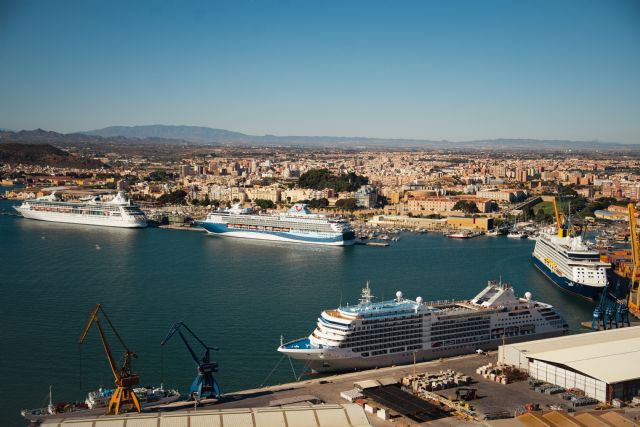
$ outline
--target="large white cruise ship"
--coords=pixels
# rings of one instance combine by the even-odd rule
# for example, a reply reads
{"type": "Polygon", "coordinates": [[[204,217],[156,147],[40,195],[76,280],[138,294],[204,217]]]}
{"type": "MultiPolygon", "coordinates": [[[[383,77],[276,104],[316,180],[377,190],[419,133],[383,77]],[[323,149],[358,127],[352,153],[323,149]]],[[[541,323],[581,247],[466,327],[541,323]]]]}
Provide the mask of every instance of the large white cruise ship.
{"type": "Polygon", "coordinates": [[[534,264],[551,282],[562,289],[589,300],[597,300],[607,283],[607,270],[611,264],[601,261],[599,252],[591,249],[586,245],[581,236],[567,236],[566,230],[562,229],[558,232],[556,227],[550,227],[542,232],[537,239],[532,255],[534,264]]]}
{"type": "Polygon", "coordinates": [[[560,314],[550,305],[533,300],[531,293],[527,292],[524,298],[516,297],[510,285],[491,281],[474,299],[466,301],[446,301],[424,302],[420,296],[415,301],[403,298],[402,292],[398,291],[395,300],[373,303],[368,283],[364,289],[359,304],[323,311],[318,319],[316,328],[308,337],[281,344],[277,351],[305,362],[306,366],[317,372],[331,372],[371,368],[410,363],[415,360],[420,361],[475,352],[479,349],[486,350],[495,349],[503,340],[508,343],[563,335],[568,332],[568,325],[560,314]]]}
{"type": "Polygon", "coordinates": [[[18,207],[13,207],[26,218],[47,221],[91,225],[130,228],[142,228],[147,226],[147,221],[143,212],[126,198],[123,193],[118,193],[111,201],[103,202],[101,196],[96,196],[89,199],[76,202],[63,202],[54,191],[51,195],[25,201],[18,207]]]}
{"type": "Polygon", "coordinates": [[[222,236],[285,242],[339,246],[352,245],[355,241],[355,235],[348,221],[331,219],[323,215],[312,214],[306,204],[296,204],[286,213],[270,215],[262,214],[253,214],[250,209],[241,209],[238,204],[230,209],[217,211],[209,213],[206,220],[198,223],[210,233],[222,236]]]}

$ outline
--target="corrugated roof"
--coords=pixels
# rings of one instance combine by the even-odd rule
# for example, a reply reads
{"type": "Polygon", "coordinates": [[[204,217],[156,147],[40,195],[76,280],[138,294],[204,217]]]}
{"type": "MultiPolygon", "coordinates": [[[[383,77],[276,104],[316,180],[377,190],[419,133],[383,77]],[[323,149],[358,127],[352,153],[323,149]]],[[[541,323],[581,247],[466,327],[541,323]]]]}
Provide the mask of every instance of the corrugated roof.
{"type": "Polygon", "coordinates": [[[601,380],[608,383],[613,383],[640,378],[640,366],[637,362],[640,358],[640,326],[636,326],[567,336],[506,345],[520,351],[527,357],[553,363],[565,365],[588,376],[601,380]]]}
{"type": "Polygon", "coordinates": [[[526,357],[568,366],[575,370],[607,383],[615,383],[640,378],[640,337],[610,342],[602,342],[537,353],[527,353],[526,357]]]}
{"type": "MultiPolygon", "coordinates": [[[[631,427],[638,426],[632,420],[614,411],[600,412],[583,412],[573,416],[564,412],[553,411],[544,413],[525,413],[517,417],[515,421],[513,420],[504,423],[504,425],[518,425],[529,427],[574,427],[578,426],[593,427],[631,427]]],[[[503,425],[500,421],[507,421],[505,420],[499,420],[491,423],[497,425],[503,425]]]]}
{"type": "Polygon", "coordinates": [[[609,423],[597,416],[588,412],[585,413],[582,413],[575,415],[575,418],[588,427],[611,427],[614,425],[609,423]]]}
{"type": "Polygon", "coordinates": [[[214,427],[223,425],[227,427],[275,427],[279,426],[298,427],[371,427],[362,407],[355,404],[326,404],[312,406],[296,407],[213,410],[203,409],[196,411],[185,412],[130,414],[119,416],[104,416],[82,419],[78,418],[58,419],[52,419],[44,422],[41,427],[124,427],[126,421],[126,427],[214,427]]]}
{"type": "Polygon", "coordinates": [[[638,425],[627,418],[618,413],[614,411],[611,411],[601,415],[601,418],[605,420],[609,423],[615,426],[633,427],[638,425]]]}
{"type": "Polygon", "coordinates": [[[506,346],[533,353],[578,346],[596,343],[613,342],[633,338],[640,338],[640,326],[634,326],[601,331],[597,331],[531,341],[509,344],[508,337],[506,346]]]}

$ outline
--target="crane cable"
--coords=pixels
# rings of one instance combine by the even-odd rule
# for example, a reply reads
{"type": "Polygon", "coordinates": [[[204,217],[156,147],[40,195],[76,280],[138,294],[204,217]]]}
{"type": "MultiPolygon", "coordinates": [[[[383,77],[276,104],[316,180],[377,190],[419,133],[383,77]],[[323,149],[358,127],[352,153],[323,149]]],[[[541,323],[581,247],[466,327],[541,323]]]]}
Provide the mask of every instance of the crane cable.
{"type": "Polygon", "coordinates": [[[81,392],[82,390],[82,345],[80,344],[78,345],[79,355],[79,386],[81,392]]]}
{"type": "Polygon", "coordinates": [[[164,349],[163,351],[164,346],[161,346],[161,365],[160,363],[161,371],[161,384],[164,384],[164,349]]]}
{"type": "Polygon", "coordinates": [[[271,376],[285,357],[286,355],[283,354],[282,356],[270,372],[260,385],[260,387],[261,389],[271,376]]]}

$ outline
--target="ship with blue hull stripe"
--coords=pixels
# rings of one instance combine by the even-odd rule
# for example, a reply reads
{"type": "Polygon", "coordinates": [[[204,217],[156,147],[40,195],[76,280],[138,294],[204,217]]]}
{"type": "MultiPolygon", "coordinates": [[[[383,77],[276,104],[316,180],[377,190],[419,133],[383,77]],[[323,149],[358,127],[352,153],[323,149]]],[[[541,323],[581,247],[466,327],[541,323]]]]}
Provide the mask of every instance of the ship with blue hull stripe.
{"type": "Polygon", "coordinates": [[[252,210],[247,208],[242,209],[237,205],[229,209],[216,211],[209,213],[206,220],[199,222],[199,225],[212,235],[279,242],[336,246],[352,245],[355,241],[355,234],[348,221],[339,219],[333,219],[324,215],[314,214],[310,212],[306,204],[295,204],[288,212],[275,214],[254,214],[252,210]]]}
{"type": "Polygon", "coordinates": [[[582,236],[568,236],[565,229],[552,227],[543,231],[538,238],[532,255],[534,266],[540,271],[555,285],[563,290],[585,299],[593,301],[597,301],[607,283],[607,271],[610,267],[609,263],[601,261],[599,252],[590,248],[583,240],[582,236]]]}

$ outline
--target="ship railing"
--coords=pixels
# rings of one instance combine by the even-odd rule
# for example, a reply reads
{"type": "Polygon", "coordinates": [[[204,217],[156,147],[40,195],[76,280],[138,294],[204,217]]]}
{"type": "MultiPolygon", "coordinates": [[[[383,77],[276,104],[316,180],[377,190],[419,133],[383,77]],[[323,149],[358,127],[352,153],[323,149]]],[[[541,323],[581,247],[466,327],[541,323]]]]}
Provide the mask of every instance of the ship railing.
{"type": "Polygon", "coordinates": [[[452,304],[456,302],[454,299],[446,299],[442,300],[437,300],[425,302],[421,303],[426,306],[437,306],[448,305],[452,304]]]}

